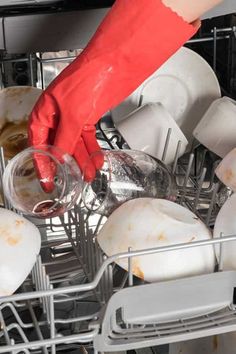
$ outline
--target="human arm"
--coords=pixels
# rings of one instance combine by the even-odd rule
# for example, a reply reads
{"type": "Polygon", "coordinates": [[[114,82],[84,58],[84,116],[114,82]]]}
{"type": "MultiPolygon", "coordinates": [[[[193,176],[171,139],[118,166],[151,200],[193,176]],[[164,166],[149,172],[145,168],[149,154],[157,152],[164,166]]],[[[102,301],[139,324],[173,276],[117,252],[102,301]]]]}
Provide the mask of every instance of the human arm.
{"type": "MultiPolygon", "coordinates": [[[[82,171],[90,155],[99,149],[95,136],[96,131],[94,126],[104,113],[117,105],[130,94],[149,76],[159,67],[198,30],[199,22],[190,24],[183,18],[196,20],[200,13],[196,10],[196,18],[188,16],[189,6],[185,5],[191,1],[183,0],[125,0],[117,0],[80,56],[76,59],[55,79],[43,93],[32,112],[29,122],[29,144],[32,146],[48,144],[53,145],[74,156],[82,171]],[[180,1],[183,6],[178,5],[180,1]]],[[[42,166],[42,160],[38,170],[44,180],[53,178],[47,166],[42,166]]],[[[95,169],[100,167],[101,161],[96,159],[87,170],[90,174],[84,177],[92,179],[95,173],[95,169]]],[[[200,0],[206,4],[214,0],[200,0]]]]}

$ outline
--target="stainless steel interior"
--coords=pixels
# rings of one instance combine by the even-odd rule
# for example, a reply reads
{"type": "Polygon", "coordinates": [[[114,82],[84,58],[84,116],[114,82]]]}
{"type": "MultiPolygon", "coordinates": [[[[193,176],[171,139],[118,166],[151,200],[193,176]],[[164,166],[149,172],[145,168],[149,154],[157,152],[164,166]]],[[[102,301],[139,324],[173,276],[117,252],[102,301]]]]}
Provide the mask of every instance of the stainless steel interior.
{"type": "MultiPolygon", "coordinates": [[[[105,221],[104,217],[90,213],[80,204],[61,218],[34,221],[41,232],[43,242],[41,252],[30,275],[16,294],[2,298],[0,302],[0,353],[97,353],[95,338],[100,334],[103,323],[103,312],[112,296],[119,293],[123,288],[133,288],[134,291],[144,283],[132,276],[131,271],[125,273],[114,264],[115,258],[128,257],[131,265],[133,255],[168,251],[171,248],[166,247],[136,252],[128,250],[126,254],[121,254],[108,258],[100,250],[96,241],[97,232],[105,221]]],[[[14,52],[14,39],[3,38],[3,44],[9,46],[2,53],[0,64],[2,87],[21,84],[27,84],[43,88],[81,51],[87,39],[91,34],[95,25],[107,10],[100,8],[100,14],[87,33],[79,37],[73,44],[59,47],[59,42],[52,46],[39,40],[39,48],[32,47],[30,52],[22,51],[26,46],[25,41],[18,43],[14,52]]],[[[213,172],[219,162],[218,158],[203,147],[194,145],[190,153],[179,159],[177,148],[175,161],[172,167],[179,189],[178,202],[196,213],[209,227],[213,226],[217,212],[232,192],[220,184],[213,172]]],[[[233,58],[236,40],[236,28],[232,19],[232,26],[207,28],[197,37],[186,44],[205,55],[217,74],[222,84],[222,92],[232,97],[235,95],[235,79],[234,74],[235,62],[233,58]],[[227,60],[228,70],[226,77],[220,67],[222,60],[227,60]],[[225,45],[228,54],[222,57],[222,49],[225,45]]],[[[128,323],[124,323],[121,316],[118,324],[125,334],[119,339],[125,341],[127,336],[133,339],[133,347],[138,352],[145,353],[144,349],[139,349],[139,339],[143,337],[148,338],[151,346],[170,343],[176,334],[173,330],[177,326],[174,322],[170,331],[163,334],[159,343],[155,342],[158,338],[156,324],[141,324],[135,328],[128,323]]],[[[97,136],[102,146],[108,149],[127,148],[127,144],[116,130],[108,113],[97,126],[97,136]]],[[[224,309],[223,315],[215,312],[207,325],[205,319],[210,317],[206,312],[204,320],[196,318],[203,335],[209,335],[213,321],[220,334],[225,324],[232,325],[232,317],[235,313],[235,309],[233,305],[224,309]]],[[[236,240],[236,235],[223,235],[228,237],[195,243],[172,246],[173,250],[180,248],[186,248],[213,243],[222,243],[236,240]]],[[[5,168],[4,153],[1,150],[0,167],[0,178],[5,168]]],[[[189,328],[184,324],[180,335],[187,335],[189,328]]],[[[221,271],[221,259],[215,272],[221,271]]],[[[4,208],[10,208],[9,204],[5,202],[4,208]]],[[[163,347],[163,352],[167,353],[168,347],[163,347]]],[[[168,149],[168,135],[165,150],[168,149]]],[[[129,346],[123,352],[133,349],[129,346]]]]}

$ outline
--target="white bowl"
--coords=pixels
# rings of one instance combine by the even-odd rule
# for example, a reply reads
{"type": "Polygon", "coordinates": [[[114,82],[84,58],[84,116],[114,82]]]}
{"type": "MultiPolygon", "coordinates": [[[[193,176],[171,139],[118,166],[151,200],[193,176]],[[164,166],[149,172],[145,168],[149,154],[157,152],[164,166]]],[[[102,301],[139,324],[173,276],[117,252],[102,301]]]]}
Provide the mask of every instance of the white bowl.
{"type": "Polygon", "coordinates": [[[117,129],[131,148],[135,150],[139,150],[144,152],[161,160],[162,158],[169,128],[171,129],[171,133],[166,155],[164,161],[166,164],[170,164],[174,161],[179,140],[181,144],[179,152],[179,157],[183,155],[188,144],[188,141],[175,121],[161,103],[149,103],[142,106],[127,116],[127,117],[117,124],[117,129]]]}
{"type": "MultiPolygon", "coordinates": [[[[236,194],[234,193],[225,203],[219,212],[217,216],[214,228],[213,237],[220,237],[221,233],[226,236],[236,235],[236,216],[235,218],[236,210],[236,194]]],[[[225,242],[222,247],[223,267],[224,270],[236,270],[236,240],[231,242],[225,242]]],[[[220,249],[219,245],[216,245],[216,255],[219,261],[219,253],[220,249]]]]}
{"type": "Polygon", "coordinates": [[[39,254],[41,243],[41,237],[39,231],[35,225],[23,217],[17,214],[3,208],[0,208],[0,296],[6,296],[10,295],[16,291],[26,278],[30,272],[36,260],[37,255],[39,254]]]}
{"type": "Polygon", "coordinates": [[[42,92],[42,90],[34,87],[28,86],[13,86],[15,87],[10,87],[0,90],[0,144],[4,149],[4,153],[6,158],[11,158],[27,146],[27,124],[28,118],[35,104],[42,92]]]}
{"type": "MultiPolygon", "coordinates": [[[[127,252],[130,246],[133,251],[184,243],[190,243],[195,241],[211,239],[211,234],[207,227],[189,210],[175,203],[163,199],[141,198],[129,201],[124,204],[113,212],[104,225],[98,235],[98,243],[107,256],[111,256],[123,252],[127,252]]],[[[149,282],[171,279],[206,273],[213,272],[215,263],[214,247],[210,245],[209,246],[197,247],[154,254],[146,256],[134,257],[132,260],[132,270],[133,274],[149,282]]],[[[126,270],[128,269],[128,264],[127,259],[117,260],[117,264],[126,270]]]]}

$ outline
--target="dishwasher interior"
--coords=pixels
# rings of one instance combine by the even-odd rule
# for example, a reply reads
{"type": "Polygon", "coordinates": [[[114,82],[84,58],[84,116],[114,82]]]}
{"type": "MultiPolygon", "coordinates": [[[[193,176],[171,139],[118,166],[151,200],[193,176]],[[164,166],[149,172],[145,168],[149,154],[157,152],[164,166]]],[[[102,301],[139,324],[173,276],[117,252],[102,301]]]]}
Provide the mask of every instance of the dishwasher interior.
{"type": "MultiPolygon", "coordinates": [[[[236,308],[234,304],[234,289],[236,281],[234,273],[222,271],[220,258],[214,273],[187,280],[181,279],[174,285],[169,284],[167,291],[175,293],[177,288],[176,299],[187,293],[190,299],[188,306],[209,309],[204,313],[197,314],[191,318],[185,317],[185,305],[178,309],[171,309],[171,299],[158,298],[158,292],[164,291],[161,283],[149,285],[131,274],[132,257],[145,254],[170,251],[218,242],[223,248],[222,243],[236,241],[236,235],[224,235],[225,238],[164,247],[155,249],[137,251],[128,249],[126,253],[107,258],[102,252],[96,240],[96,235],[107,219],[95,213],[88,212],[81,202],[62,217],[44,220],[35,219],[34,222],[39,228],[42,238],[41,252],[31,273],[14,295],[1,298],[0,305],[0,353],[45,353],[66,353],[70,354],[114,352],[129,353],[168,353],[168,344],[189,339],[204,337],[236,330],[236,308]],[[114,263],[118,257],[129,258],[129,271],[125,272],[114,263]],[[141,310],[132,307],[132,298],[139,298],[141,310]],[[226,305],[219,310],[213,311],[214,303],[222,302],[226,305]],[[204,303],[197,301],[196,292],[205,294],[204,303]],[[160,310],[167,314],[165,321],[159,321],[158,316],[160,310]],[[153,295],[151,303],[147,305],[147,294],[153,295]],[[224,293],[224,287],[231,288],[229,293],[224,293]],[[157,316],[151,321],[153,311],[157,316]],[[138,315],[140,322],[133,320],[138,315]]],[[[178,186],[178,203],[190,209],[210,227],[214,226],[215,219],[221,207],[233,192],[218,181],[214,171],[221,159],[202,146],[194,145],[190,152],[179,159],[177,147],[175,160],[171,168],[178,186]]],[[[201,31],[185,45],[203,56],[214,69],[221,85],[222,94],[236,98],[236,17],[232,15],[203,22],[201,31]]],[[[63,48],[58,52],[2,53],[0,63],[2,88],[17,85],[31,85],[43,89],[81,52],[82,48],[70,50],[63,48]]],[[[97,126],[97,136],[103,149],[125,149],[129,148],[114,126],[108,111],[97,126]]],[[[1,149],[0,172],[1,178],[5,167],[4,151],[1,149]]],[[[3,207],[12,208],[3,196],[3,207]]],[[[165,148],[168,149],[168,135],[165,148]]],[[[165,151],[162,160],[165,161],[165,151]]]]}

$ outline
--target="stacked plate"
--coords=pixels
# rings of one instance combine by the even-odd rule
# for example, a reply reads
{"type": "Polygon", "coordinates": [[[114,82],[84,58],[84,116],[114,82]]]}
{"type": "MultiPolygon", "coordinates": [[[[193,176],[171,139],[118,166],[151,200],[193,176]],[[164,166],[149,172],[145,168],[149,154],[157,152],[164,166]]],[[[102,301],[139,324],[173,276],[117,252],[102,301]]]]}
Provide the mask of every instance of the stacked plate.
{"type": "MultiPolygon", "coordinates": [[[[221,90],[216,75],[208,63],[199,55],[186,47],[182,47],[167,62],[145,81],[124,101],[111,112],[112,118],[115,125],[131,148],[144,151],[155,157],[160,158],[163,152],[164,146],[164,141],[160,144],[156,143],[153,138],[154,131],[158,140],[158,132],[160,132],[160,122],[164,115],[168,118],[168,123],[162,129],[162,137],[167,135],[169,129],[171,129],[173,141],[180,140],[182,143],[182,154],[185,150],[186,146],[186,138],[189,144],[193,141],[193,131],[213,101],[221,97],[221,90]],[[163,107],[149,118],[146,113],[146,106],[152,104],[157,104],[163,107]],[[144,124],[140,118],[141,111],[144,111],[143,116],[144,124]],[[140,131],[143,131],[142,138],[136,139],[140,135],[140,131]],[[180,133],[186,137],[180,137],[180,133]],[[144,131],[144,125],[147,127],[144,131]]],[[[169,156],[167,163],[171,163],[173,157],[169,156]]],[[[173,145],[171,138],[169,146],[173,145]]]]}

